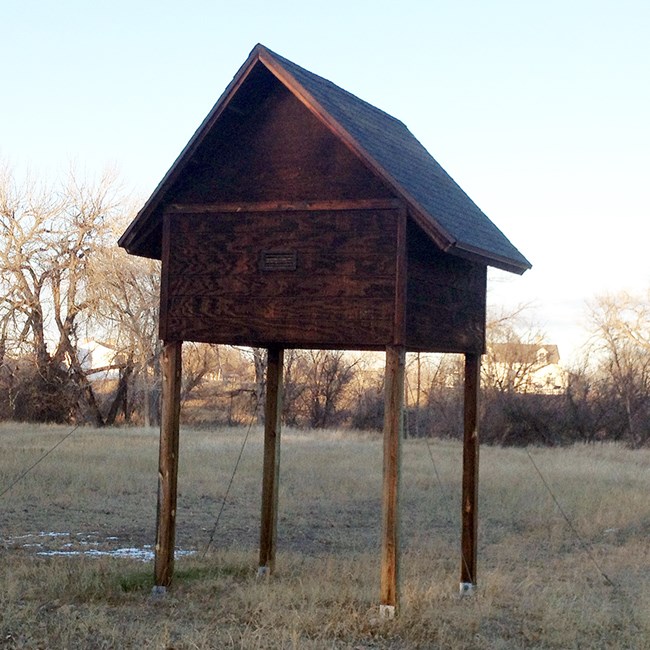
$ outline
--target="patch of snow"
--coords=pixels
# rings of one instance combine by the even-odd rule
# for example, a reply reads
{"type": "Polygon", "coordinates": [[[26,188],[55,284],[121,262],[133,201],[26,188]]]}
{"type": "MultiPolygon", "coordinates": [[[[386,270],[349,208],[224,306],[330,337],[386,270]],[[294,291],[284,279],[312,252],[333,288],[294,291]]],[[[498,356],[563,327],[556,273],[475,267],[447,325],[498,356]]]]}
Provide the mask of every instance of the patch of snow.
{"type": "MultiPolygon", "coordinates": [[[[101,537],[98,532],[72,534],[67,532],[42,532],[15,536],[0,540],[6,544],[19,546],[24,549],[34,549],[37,556],[56,556],[73,557],[77,556],[94,557],[112,557],[133,559],[147,561],[154,559],[155,554],[152,546],[110,548],[120,538],[116,536],[101,537]],[[56,540],[68,537],[65,543],[56,540]],[[16,544],[23,539],[24,543],[16,544]]],[[[192,555],[197,551],[176,549],[174,554],[178,557],[192,555]]]]}
{"type": "Polygon", "coordinates": [[[60,537],[70,537],[72,533],[66,532],[48,532],[42,531],[37,534],[38,537],[51,537],[55,538],[60,537]]]}
{"type": "MultiPolygon", "coordinates": [[[[156,553],[150,548],[125,547],[111,550],[90,549],[88,550],[60,550],[40,551],[35,554],[42,556],[57,556],[72,557],[76,556],[93,557],[114,557],[128,559],[134,559],[144,561],[149,561],[154,559],[156,553]]],[[[193,555],[197,551],[192,551],[175,549],[175,557],[188,556],[193,555]]]]}

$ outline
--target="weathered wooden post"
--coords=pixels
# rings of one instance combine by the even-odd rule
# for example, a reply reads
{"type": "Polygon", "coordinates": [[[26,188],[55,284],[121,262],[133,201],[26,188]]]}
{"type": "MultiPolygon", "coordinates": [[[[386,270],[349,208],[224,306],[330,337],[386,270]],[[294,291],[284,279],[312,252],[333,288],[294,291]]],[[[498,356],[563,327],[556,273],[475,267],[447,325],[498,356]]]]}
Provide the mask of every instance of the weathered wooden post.
{"type": "Polygon", "coordinates": [[[405,364],[405,348],[391,345],[386,351],[385,394],[385,406],[383,442],[383,515],[381,561],[380,614],[381,618],[394,618],[399,602],[399,501],[400,451],[403,423],[404,382],[405,364]]]}
{"type": "Polygon", "coordinates": [[[461,593],[471,593],[477,585],[477,550],[478,504],[479,455],[478,418],[478,406],[480,379],[480,354],[474,353],[466,353],[465,359],[464,414],[464,430],[462,496],[462,524],[460,588],[461,593]]]}
{"type": "Polygon", "coordinates": [[[180,400],[182,361],[182,341],[164,342],[161,358],[162,384],[162,394],[159,457],[159,474],[157,516],[157,532],[155,552],[155,590],[164,591],[171,583],[173,572],[174,558],[179,440],[180,400]]]}
{"type": "Polygon", "coordinates": [[[263,576],[273,572],[275,564],[277,529],[277,519],[281,434],[282,393],[283,389],[283,362],[284,354],[282,349],[275,347],[268,348],[265,416],[263,472],[259,564],[258,576],[263,576]]]}

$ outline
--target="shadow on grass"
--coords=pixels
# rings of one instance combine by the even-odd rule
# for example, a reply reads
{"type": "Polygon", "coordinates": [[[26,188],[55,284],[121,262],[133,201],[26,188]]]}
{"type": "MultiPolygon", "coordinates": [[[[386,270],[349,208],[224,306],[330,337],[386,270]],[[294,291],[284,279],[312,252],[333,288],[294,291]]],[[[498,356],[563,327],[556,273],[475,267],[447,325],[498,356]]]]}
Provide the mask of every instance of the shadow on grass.
{"type": "MultiPolygon", "coordinates": [[[[217,563],[209,564],[207,560],[203,562],[175,568],[172,587],[200,581],[207,582],[227,577],[243,580],[255,576],[255,568],[249,563],[240,562],[232,563],[217,563]]],[[[118,581],[121,591],[128,593],[148,593],[154,587],[154,576],[151,568],[145,570],[133,571],[119,577],[118,581]]]]}

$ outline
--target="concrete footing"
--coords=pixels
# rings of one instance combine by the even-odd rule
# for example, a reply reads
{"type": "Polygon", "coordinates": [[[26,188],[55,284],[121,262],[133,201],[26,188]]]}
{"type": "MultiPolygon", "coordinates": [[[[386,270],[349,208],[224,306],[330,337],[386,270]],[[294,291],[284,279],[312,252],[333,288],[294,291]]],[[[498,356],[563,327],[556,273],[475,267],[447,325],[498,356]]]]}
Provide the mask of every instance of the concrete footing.
{"type": "Polygon", "coordinates": [[[461,596],[467,596],[472,595],[475,591],[477,586],[472,583],[466,582],[460,582],[459,592],[461,596]]]}

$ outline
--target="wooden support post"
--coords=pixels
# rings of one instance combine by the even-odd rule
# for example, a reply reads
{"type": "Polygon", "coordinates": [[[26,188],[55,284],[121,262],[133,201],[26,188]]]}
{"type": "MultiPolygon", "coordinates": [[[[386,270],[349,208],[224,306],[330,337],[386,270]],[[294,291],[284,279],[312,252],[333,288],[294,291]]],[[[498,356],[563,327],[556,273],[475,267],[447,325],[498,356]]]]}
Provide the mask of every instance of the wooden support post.
{"type": "Polygon", "coordinates": [[[399,576],[399,515],[398,506],[400,463],[400,448],[403,424],[405,357],[405,350],[403,346],[389,346],[386,350],[385,393],[385,410],[383,440],[383,516],[381,561],[380,614],[386,618],[391,618],[395,615],[399,602],[398,584],[399,576]]]}
{"type": "Polygon", "coordinates": [[[272,573],[275,567],[279,473],[280,462],[281,424],[283,382],[283,350],[279,348],[268,348],[267,370],[263,470],[261,519],[259,564],[258,575],[262,576],[272,573]]]}
{"type": "Polygon", "coordinates": [[[467,593],[473,591],[477,583],[477,551],[478,505],[479,454],[478,419],[478,408],[480,377],[480,367],[481,359],[480,354],[472,353],[466,353],[465,358],[464,418],[463,474],[462,483],[462,511],[461,572],[460,587],[461,593],[467,593]]]}
{"type": "Polygon", "coordinates": [[[173,572],[174,558],[178,460],[179,442],[180,396],[182,360],[182,341],[164,342],[161,356],[162,390],[159,460],[159,474],[157,516],[157,532],[155,552],[155,588],[166,589],[171,583],[173,572]]]}

